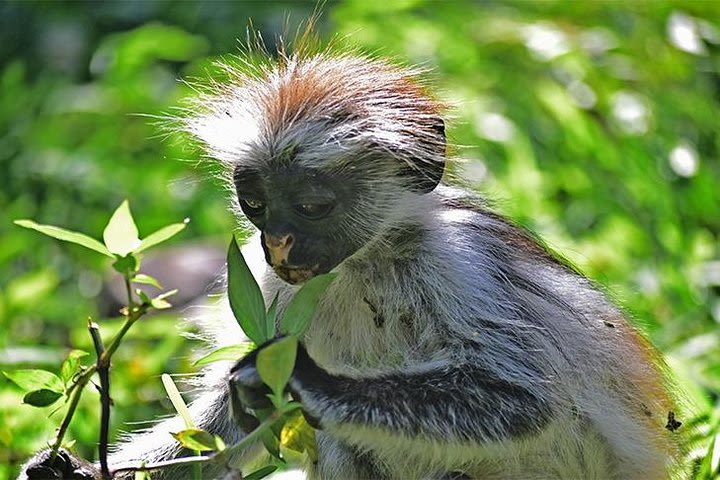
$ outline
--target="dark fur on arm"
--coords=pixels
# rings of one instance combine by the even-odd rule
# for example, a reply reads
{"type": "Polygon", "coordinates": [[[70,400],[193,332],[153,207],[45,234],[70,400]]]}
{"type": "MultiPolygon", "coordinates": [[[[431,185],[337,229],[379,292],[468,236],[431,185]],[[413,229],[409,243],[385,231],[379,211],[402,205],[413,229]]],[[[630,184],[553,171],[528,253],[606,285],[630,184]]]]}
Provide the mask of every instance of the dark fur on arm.
{"type": "Polygon", "coordinates": [[[303,404],[307,414],[317,419],[321,427],[331,429],[334,424],[347,423],[389,429],[406,435],[421,436],[437,440],[491,442],[538,432],[552,416],[551,407],[547,402],[518,386],[498,378],[486,369],[468,362],[447,363],[413,373],[391,374],[359,379],[329,374],[317,365],[302,347],[298,351],[296,367],[290,386],[292,392],[303,404]]]}

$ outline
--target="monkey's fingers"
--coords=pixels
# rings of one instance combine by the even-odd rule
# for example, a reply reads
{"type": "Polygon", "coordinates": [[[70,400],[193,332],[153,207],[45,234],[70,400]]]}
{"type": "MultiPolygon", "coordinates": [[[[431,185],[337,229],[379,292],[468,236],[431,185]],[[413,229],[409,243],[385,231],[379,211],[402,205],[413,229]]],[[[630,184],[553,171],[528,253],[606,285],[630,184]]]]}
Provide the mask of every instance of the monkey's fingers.
{"type": "Polygon", "coordinates": [[[273,407],[268,395],[272,392],[262,381],[254,365],[249,365],[238,369],[233,369],[229,379],[231,397],[237,404],[237,409],[249,413],[248,410],[257,410],[273,407]]]}

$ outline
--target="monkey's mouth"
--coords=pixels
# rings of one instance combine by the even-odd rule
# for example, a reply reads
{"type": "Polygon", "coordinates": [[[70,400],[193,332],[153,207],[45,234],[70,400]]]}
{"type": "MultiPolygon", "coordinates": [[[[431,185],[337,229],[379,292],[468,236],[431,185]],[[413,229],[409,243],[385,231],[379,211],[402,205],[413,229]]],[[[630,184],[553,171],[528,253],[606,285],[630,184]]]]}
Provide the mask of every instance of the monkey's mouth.
{"type": "Polygon", "coordinates": [[[319,265],[317,264],[309,267],[307,266],[273,266],[275,273],[282,279],[288,283],[293,284],[303,283],[319,273],[319,265]]]}

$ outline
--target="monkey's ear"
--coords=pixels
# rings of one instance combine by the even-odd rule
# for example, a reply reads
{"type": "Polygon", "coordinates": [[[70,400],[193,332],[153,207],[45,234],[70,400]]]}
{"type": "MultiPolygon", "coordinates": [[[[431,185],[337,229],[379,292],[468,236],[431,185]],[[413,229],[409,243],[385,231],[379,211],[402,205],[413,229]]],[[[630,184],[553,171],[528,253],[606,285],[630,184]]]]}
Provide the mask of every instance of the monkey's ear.
{"type": "Polygon", "coordinates": [[[422,193],[428,193],[435,189],[441,180],[445,169],[446,159],[446,145],[445,124],[442,118],[438,117],[434,120],[431,128],[434,134],[427,147],[428,151],[433,153],[426,159],[419,159],[415,165],[411,170],[410,174],[414,177],[413,190],[422,193]]]}

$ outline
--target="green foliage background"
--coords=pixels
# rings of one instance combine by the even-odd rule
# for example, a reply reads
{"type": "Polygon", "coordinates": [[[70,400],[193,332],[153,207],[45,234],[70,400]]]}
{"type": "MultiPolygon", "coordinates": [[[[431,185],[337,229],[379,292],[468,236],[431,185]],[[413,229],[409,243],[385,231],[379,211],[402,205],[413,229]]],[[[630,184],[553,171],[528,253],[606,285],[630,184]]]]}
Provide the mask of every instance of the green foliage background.
{"type": "MultiPolygon", "coordinates": [[[[318,28],[324,39],[336,34],[366,51],[429,67],[428,81],[450,105],[448,131],[460,161],[454,167],[455,176],[497,201],[497,208],[532,229],[614,295],[666,356],[704,423],[701,458],[718,431],[720,376],[720,136],[720,4],[715,2],[659,1],[617,2],[356,0],[326,4],[318,28]]],[[[30,218],[99,236],[112,210],[128,197],[142,234],[189,216],[193,222],[173,243],[201,240],[223,247],[234,224],[210,169],[198,165],[200,154],[174,135],[167,137],[152,117],[171,111],[194,91],[177,79],[218,77],[213,61],[237,51],[249,18],[270,44],[276,35],[311,14],[314,3],[232,2],[5,2],[0,5],[0,368],[35,367],[54,369],[70,347],[91,350],[84,319],[99,316],[98,293],[109,268],[106,261],[77,247],[59,243],[13,225],[12,219],[30,218]]],[[[192,372],[188,355],[195,344],[179,336],[178,313],[145,319],[116,357],[113,374],[114,432],[171,410],[158,379],[162,372],[192,372]]],[[[23,393],[3,379],[0,383],[0,478],[14,478],[19,462],[50,439],[61,416],[20,404],[23,393]]],[[[93,459],[98,425],[97,393],[89,390],[70,433],[82,454],[93,459]]],[[[104,329],[118,327],[113,319],[100,319],[104,329]]]]}

